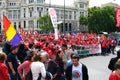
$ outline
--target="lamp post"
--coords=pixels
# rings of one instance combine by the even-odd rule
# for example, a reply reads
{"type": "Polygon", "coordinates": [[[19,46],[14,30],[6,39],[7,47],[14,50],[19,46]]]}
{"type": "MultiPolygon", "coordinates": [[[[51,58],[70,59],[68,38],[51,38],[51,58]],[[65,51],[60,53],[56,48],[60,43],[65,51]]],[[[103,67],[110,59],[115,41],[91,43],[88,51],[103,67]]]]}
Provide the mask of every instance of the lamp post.
{"type": "MultiPolygon", "coordinates": [[[[49,0],[49,8],[51,8],[51,0],[49,0]]],[[[49,21],[49,24],[48,24],[50,28],[50,19],[49,21]]]]}
{"type": "Polygon", "coordinates": [[[51,7],[51,0],[49,0],[49,7],[51,7]]]}
{"type": "Polygon", "coordinates": [[[63,27],[63,32],[65,32],[65,0],[64,1],[64,16],[63,27]]]}
{"type": "Polygon", "coordinates": [[[37,22],[37,12],[36,5],[37,1],[35,2],[34,0],[34,22],[33,31],[34,31],[36,27],[37,29],[37,24],[36,26],[37,22]]]}

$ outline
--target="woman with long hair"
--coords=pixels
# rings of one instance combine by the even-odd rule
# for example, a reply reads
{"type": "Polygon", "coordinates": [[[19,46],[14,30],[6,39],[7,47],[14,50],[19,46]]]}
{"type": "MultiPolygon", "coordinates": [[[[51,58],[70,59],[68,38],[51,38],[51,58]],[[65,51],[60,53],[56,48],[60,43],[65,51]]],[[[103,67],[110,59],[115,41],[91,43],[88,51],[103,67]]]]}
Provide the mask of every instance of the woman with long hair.
{"type": "Polygon", "coordinates": [[[26,80],[26,76],[29,71],[30,71],[30,67],[32,62],[32,58],[35,52],[33,51],[31,51],[29,55],[28,54],[25,60],[22,64],[20,64],[18,68],[18,72],[20,76],[21,80],[26,80]]]}
{"type": "Polygon", "coordinates": [[[45,78],[46,76],[46,72],[44,64],[41,62],[41,57],[40,53],[35,53],[32,59],[33,61],[31,65],[32,79],[35,80],[41,80],[41,78],[45,78]]]}
{"type": "Polygon", "coordinates": [[[53,77],[53,80],[64,80],[64,62],[62,60],[63,52],[60,50],[58,50],[57,54],[56,52],[56,56],[55,60],[50,60],[48,63],[47,71],[51,73],[53,77]]]}

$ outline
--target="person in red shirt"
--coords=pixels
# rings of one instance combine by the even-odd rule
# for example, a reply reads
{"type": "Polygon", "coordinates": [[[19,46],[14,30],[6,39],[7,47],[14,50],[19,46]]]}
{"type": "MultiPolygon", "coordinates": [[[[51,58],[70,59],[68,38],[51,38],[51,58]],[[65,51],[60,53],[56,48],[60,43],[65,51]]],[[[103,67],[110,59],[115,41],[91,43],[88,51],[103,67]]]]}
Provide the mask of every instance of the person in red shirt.
{"type": "Polygon", "coordinates": [[[5,53],[0,53],[0,80],[10,80],[10,77],[8,72],[8,68],[7,67],[4,63],[7,57],[5,53]]]}
{"type": "Polygon", "coordinates": [[[109,79],[110,80],[120,80],[120,58],[115,64],[115,68],[114,66],[115,70],[110,74],[109,79]]]}
{"type": "Polygon", "coordinates": [[[101,54],[104,55],[106,55],[106,40],[103,40],[102,44],[101,42],[102,52],[101,54]]]}

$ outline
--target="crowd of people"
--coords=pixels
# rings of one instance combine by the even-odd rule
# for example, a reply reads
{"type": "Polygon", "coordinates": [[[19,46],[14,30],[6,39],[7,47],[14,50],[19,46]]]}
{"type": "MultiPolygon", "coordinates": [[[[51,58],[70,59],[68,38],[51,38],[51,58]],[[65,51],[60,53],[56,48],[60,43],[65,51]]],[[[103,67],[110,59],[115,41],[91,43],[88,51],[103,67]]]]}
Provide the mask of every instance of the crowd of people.
{"type": "Polygon", "coordinates": [[[56,53],[54,60],[50,59],[48,53],[44,51],[37,51],[29,50],[29,51],[24,59],[25,60],[20,61],[19,58],[19,56],[17,55],[20,48],[19,46],[11,46],[11,51],[6,57],[6,54],[4,53],[0,53],[0,80],[89,80],[87,67],[83,64],[79,62],[79,55],[75,53],[72,53],[70,56],[71,62],[67,62],[62,58],[65,57],[63,50],[66,46],[64,43],[62,50],[58,50],[56,53]],[[65,66],[68,64],[70,64],[67,67],[65,66]],[[3,63],[6,61],[6,64],[3,63]]]}
{"type": "Polygon", "coordinates": [[[24,32],[26,31],[21,31],[20,33],[25,44],[25,45],[27,49],[30,43],[34,43],[34,45],[41,48],[46,51],[51,55],[53,55],[49,53],[52,51],[48,50],[52,48],[57,48],[55,47],[59,48],[63,45],[61,44],[66,44],[68,45],[68,49],[73,43],[75,45],[84,47],[84,49],[88,49],[89,50],[90,48],[94,49],[94,48],[98,48],[99,44],[101,48],[101,54],[106,55],[108,53],[112,52],[114,55],[114,49],[117,43],[117,41],[116,40],[111,38],[107,35],[108,36],[107,38],[104,34],[100,35],[96,34],[98,33],[80,33],[82,32],[75,34],[76,33],[70,34],[69,33],[65,35],[64,34],[60,34],[58,35],[59,39],[57,40],[55,40],[54,35],[53,33],[49,33],[48,35],[44,34],[40,34],[36,31],[32,32],[33,31],[24,32]],[[94,44],[94,47],[93,46],[94,44]],[[48,48],[49,46],[49,49],[48,48]]]}
{"type": "Polygon", "coordinates": [[[22,40],[20,44],[17,46],[11,46],[7,41],[4,43],[3,52],[0,53],[0,80],[89,80],[88,70],[87,68],[84,64],[79,61],[79,57],[78,53],[76,49],[76,45],[83,46],[91,45],[96,44],[94,45],[101,44],[102,54],[110,53],[109,52],[110,50],[114,50],[114,49],[116,45],[116,41],[112,39],[109,36],[108,38],[101,36],[100,39],[96,33],[87,33],[69,34],[65,35],[63,34],[59,35],[59,39],[57,40],[54,39],[54,34],[51,33],[47,35],[45,34],[38,34],[37,32],[33,33],[32,32],[28,32],[26,33],[21,33],[22,40]],[[5,61],[5,65],[4,63],[5,61]]]}

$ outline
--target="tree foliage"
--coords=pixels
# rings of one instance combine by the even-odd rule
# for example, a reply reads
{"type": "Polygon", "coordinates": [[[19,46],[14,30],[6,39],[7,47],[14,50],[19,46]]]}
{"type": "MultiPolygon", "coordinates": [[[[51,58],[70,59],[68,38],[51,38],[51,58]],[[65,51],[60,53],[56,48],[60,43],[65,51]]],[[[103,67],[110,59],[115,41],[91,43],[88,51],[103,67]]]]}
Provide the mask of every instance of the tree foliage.
{"type": "Polygon", "coordinates": [[[50,17],[51,16],[46,15],[45,16],[41,16],[38,21],[39,21],[40,26],[39,26],[42,32],[46,32],[53,31],[53,28],[52,23],[50,17]]]}
{"type": "Polygon", "coordinates": [[[80,24],[83,25],[87,25],[88,21],[87,22],[87,17],[83,15],[81,15],[80,18],[80,24]]]}
{"type": "Polygon", "coordinates": [[[103,8],[97,7],[89,8],[88,11],[88,17],[87,15],[85,19],[82,15],[80,18],[81,23],[80,21],[80,23],[85,25],[86,23],[90,32],[91,31],[97,32],[95,31],[100,32],[100,31],[111,32],[118,31],[119,29],[115,27],[116,23],[115,15],[116,13],[116,9],[113,7],[108,6],[104,7],[101,7],[103,8]]]}

